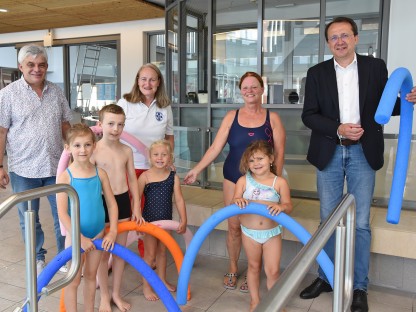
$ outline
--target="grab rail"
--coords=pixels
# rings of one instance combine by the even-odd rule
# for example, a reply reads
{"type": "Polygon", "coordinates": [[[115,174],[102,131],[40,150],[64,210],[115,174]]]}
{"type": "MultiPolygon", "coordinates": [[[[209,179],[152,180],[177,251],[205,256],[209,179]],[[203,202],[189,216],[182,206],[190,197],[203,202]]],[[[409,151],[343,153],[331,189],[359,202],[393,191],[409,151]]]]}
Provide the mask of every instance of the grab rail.
{"type": "MultiPolygon", "coordinates": [[[[38,312],[38,296],[49,295],[67,286],[74,278],[80,268],[81,257],[80,244],[79,198],[75,190],[72,186],[65,184],[56,184],[26,191],[14,194],[5,199],[0,205],[0,219],[12,208],[19,203],[28,201],[28,209],[25,213],[25,243],[26,265],[26,283],[27,297],[22,308],[27,304],[29,305],[28,311],[33,312],[38,312]],[[36,256],[35,243],[36,239],[35,222],[35,211],[31,210],[31,200],[62,192],[67,193],[70,200],[71,227],[72,239],[72,261],[67,275],[63,278],[50,284],[49,286],[42,288],[41,293],[37,294],[36,256]]],[[[22,311],[18,307],[16,311],[22,311]]]]}
{"type": "Polygon", "coordinates": [[[334,291],[333,312],[349,311],[349,307],[352,301],[352,297],[355,245],[355,201],[354,196],[350,194],[346,194],[339,205],[321,225],[309,241],[293,260],[282,274],[277,282],[263,298],[255,310],[255,312],[270,312],[281,311],[298,287],[314,262],[318,254],[323,248],[335,229],[336,227],[336,242],[335,257],[334,280],[334,291]],[[345,225],[343,220],[345,216],[345,225]]]}

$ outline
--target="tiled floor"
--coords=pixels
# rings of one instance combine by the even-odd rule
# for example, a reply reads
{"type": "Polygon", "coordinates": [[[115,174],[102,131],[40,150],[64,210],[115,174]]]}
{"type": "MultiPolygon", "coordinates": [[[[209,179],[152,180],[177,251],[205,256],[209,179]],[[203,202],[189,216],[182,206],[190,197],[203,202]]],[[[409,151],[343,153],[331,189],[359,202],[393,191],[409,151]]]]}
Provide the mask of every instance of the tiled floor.
{"type": "MultiPolygon", "coordinates": [[[[191,284],[192,298],[186,306],[181,307],[182,311],[197,312],[208,311],[212,312],[247,311],[249,303],[249,295],[241,293],[237,290],[225,290],[222,286],[222,276],[227,266],[227,259],[205,256],[198,256],[191,275],[191,284]]],[[[25,259],[24,246],[21,239],[17,214],[15,207],[0,220],[0,311],[12,311],[23,302],[26,296],[25,283],[25,259]]],[[[406,293],[380,288],[371,287],[369,293],[370,311],[385,312],[389,311],[400,312],[407,312],[416,311],[416,305],[415,294],[406,293]]],[[[124,274],[122,295],[132,304],[132,311],[165,311],[164,305],[160,302],[149,302],[144,299],[142,292],[142,285],[140,275],[132,267],[127,266],[124,274]]],[[[332,302],[331,295],[326,293],[313,300],[301,300],[298,296],[299,290],[308,284],[313,280],[314,276],[308,276],[304,281],[290,301],[286,310],[294,312],[330,311],[332,302]]],[[[44,247],[48,250],[47,260],[51,260],[55,255],[56,250],[53,237],[52,220],[47,202],[42,198],[42,207],[40,215],[42,224],[46,234],[46,239],[44,247]]],[[[39,302],[39,311],[59,311],[59,302],[60,292],[42,298],[39,302]]],[[[168,279],[174,282],[177,277],[175,266],[171,260],[168,269],[168,279]]],[[[11,194],[10,189],[0,191],[0,203],[11,194]]],[[[82,285],[79,292],[79,311],[83,310],[82,285]]],[[[240,266],[242,276],[247,265],[243,261],[240,266]]],[[[263,294],[266,290],[263,277],[261,288],[263,294]]],[[[96,306],[98,307],[99,290],[97,291],[96,306]]],[[[54,281],[64,275],[58,274],[54,278],[54,281]]],[[[114,312],[118,310],[114,306],[114,312]]]]}

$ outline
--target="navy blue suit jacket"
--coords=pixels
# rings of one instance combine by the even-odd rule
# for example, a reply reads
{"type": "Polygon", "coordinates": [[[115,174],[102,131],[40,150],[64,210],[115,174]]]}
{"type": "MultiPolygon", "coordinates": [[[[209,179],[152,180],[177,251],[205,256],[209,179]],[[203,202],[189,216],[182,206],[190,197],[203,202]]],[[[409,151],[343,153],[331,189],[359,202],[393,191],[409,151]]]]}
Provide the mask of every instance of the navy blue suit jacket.
{"type": "MultiPolygon", "coordinates": [[[[320,170],[323,170],[332,158],[338,141],[337,130],[340,124],[340,117],[337,84],[333,58],[316,65],[308,70],[305,88],[305,95],[302,116],[303,123],[312,130],[307,157],[308,161],[320,170]]],[[[384,162],[384,143],[382,126],[377,123],[374,118],[381,96],[388,78],[387,69],[384,60],[356,54],[357,60],[359,87],[359,102],[361,125],[364,130],[364,134],[360,139],[365,156],[370,166],[375,170],[381,169],[384,162]]],[[[400,113],[400,101],[398,100],[393,111],[393,116],[400,113]]]]}

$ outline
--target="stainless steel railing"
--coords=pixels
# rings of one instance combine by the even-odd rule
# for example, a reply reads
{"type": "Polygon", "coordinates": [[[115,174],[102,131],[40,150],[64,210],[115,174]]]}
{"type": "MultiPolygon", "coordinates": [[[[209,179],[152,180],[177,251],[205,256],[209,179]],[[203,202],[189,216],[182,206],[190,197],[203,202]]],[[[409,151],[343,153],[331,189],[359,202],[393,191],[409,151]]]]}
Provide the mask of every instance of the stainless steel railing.
{"type": "Polygon", "coordinates": [[[13,311],[22,311],[23,307],[28,305],[28,312],[38,312],[38,296],[49,295],[67,286],[74,278],[80,268],[81,259],[80,244],[79,198],[75,190],[72,186],[65,184],[57,184],[49,186],[34,189],[19,193],[14,194],[5,199],[0,205],[0,219],[11,209],[19,203],[28,201],[28,209],[25,213],[25,244],[26,266],[26,285],[27,297],[22,307],[13,311]],[[36,218],[35,211],[31,210],[31,200],[62,192],[67,193],[70,200],[71,228],[72,242],[72,261],[67,275],[63,278],[50,284],[42,289],[41,293],[37,294],[36,253],[35,244],[36,240],[35,219],[36,218]]]}
{"type": "Polygon", "coordinates": [[[334,289],[333,312],[349,311],[349,307],[352,301],[353,275],[355,247],[355,200],[353,195],[346,194],[339,205],[323,223],[304,247],[297,255],[282,274],[279,279],[273,287],[264,297],[256,308],[255,312],[270,312],[281,311],[293,294],[297,289],[318,255],[336,228],[336,242],[334,272],[334,289]]]}

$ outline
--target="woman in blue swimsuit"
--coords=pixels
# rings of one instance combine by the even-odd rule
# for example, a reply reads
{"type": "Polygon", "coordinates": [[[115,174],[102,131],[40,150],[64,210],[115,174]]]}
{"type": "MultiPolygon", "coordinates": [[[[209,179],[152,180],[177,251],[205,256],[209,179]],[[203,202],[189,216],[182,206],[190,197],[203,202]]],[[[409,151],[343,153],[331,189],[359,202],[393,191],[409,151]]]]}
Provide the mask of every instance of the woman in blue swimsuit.
{"type": "MultiPolygon", "coordinates": [[[[223,183],[223,193],[225,206],[232,204],[236,181],[242,176],[238,168],[242,154],[250,142],[257,140],[267,140],[274,149],[274,163],[277,169],[277,175],[281,176],[283,168],[285,143],[286,136],[284,127],[277,113],[269,111],[262,107],[262,96],[264,92],[264,84],[261,76],[254,72],[247,72],[241,77],[239,85],[244,102],[244,106],[237,110],[229,111],[224,118],[214,141],[201,160],[184,178],[184,183],[189,184],[194,183],[198,174],[214,161],[223,149],[227,142],[230,147],[230,152],[224,164],[223,169],[224,178],[223,183]]],[[[238,274],[238,261],[241,249],[241,231],[239,218],[236,216],[228,219],[227,247],[229,255],[230,262],[228,270],[224,277],[224,287],[230,289],[236,289],[238,274]]],[[[249,291],[245,280],[240,287],[241,291],[245,292],[249,291]]]]}

